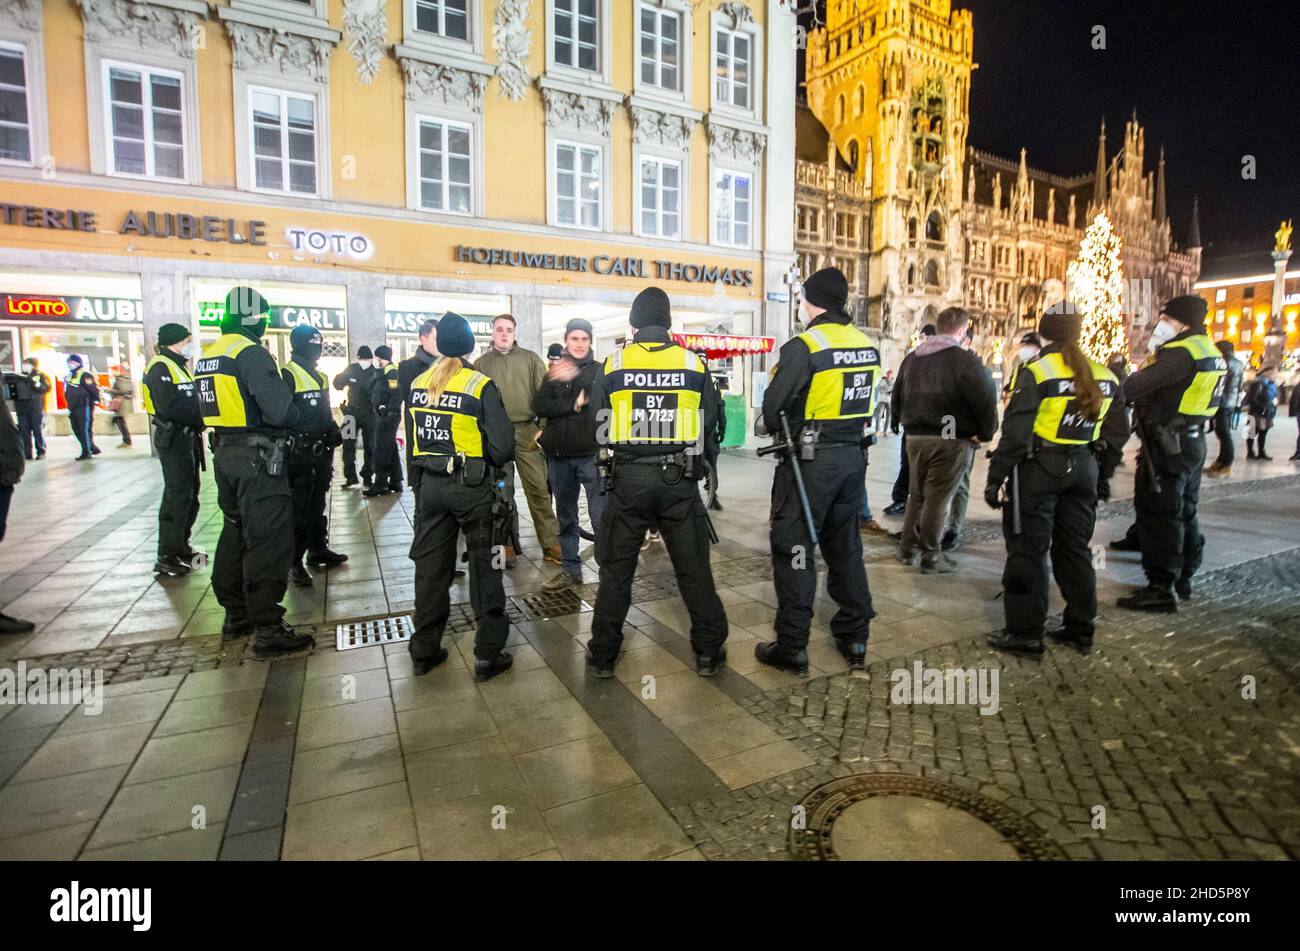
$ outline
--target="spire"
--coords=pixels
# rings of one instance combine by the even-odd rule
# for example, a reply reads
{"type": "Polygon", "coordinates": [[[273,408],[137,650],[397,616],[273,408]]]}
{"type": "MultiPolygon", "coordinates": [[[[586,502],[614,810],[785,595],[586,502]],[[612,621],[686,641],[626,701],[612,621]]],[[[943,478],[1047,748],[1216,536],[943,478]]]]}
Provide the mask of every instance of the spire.
{"type": "Polygon", "coordinates": [[[1099,209],[1105,206],[1107,198],[1106,187],[1106,146],[1105,121],[1103,116],[1101,126],[1094,183],[1093,205],[1099,209]]]}
{"type": "Polygon", "coordinates": [[[1163,145],[1161,145],[1157,176],[1154,215],[1157,222],[1162,222],[1166,220],[1166,188],[1165,155],[1163,145]]]}
{"type": "Polygon", "coordinates": [[[1198,196],[1194,196],[1191,223],[1189,231],[1188,244],[1188,248],[1202,248],[1199,220],[1199,201],[1198,196]]]}

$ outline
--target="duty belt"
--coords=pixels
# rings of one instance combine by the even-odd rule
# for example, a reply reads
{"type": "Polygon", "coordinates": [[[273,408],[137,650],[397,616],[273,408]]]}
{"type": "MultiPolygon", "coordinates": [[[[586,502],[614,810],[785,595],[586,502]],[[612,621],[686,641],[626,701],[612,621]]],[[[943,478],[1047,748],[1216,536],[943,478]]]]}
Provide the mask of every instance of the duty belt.
{"type": "Polygon", "coordinates": [[[221,447],[243,447],[267,449],[273,449],[279,446],[292,445],[293,439],[287,435],[272,437],[266,435],[254,433],[218,433],[214,431],[210,434],[211,445],[213,449],[221,447]]]}
{"type": "Polygon", "coordinates": [[[653,454],[644,455],[628,453],[614,453],[614,461],[616,466],[629,465],[639,465],[659,467],[672,466],[687,466],[691,458],[683,451],[673,453],[653,454]]]}
{"type": "Polygon", "coordinates": [[[322,455],[326,450],[324,434],[315,433],[295,433],[291,438],[292,447],[294,451],[305,455],[318,456],[322,455]]]}

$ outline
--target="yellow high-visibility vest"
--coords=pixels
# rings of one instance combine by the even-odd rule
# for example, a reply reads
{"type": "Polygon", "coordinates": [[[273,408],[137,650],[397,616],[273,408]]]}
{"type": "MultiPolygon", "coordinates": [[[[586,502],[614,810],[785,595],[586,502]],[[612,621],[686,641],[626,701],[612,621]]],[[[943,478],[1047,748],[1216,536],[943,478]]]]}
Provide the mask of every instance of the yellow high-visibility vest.
{"type": "Polygon", "coordinates": [[[204,349],[202,357],[196,363],[194,376],[202,415],[206,426],[228,428],[245,428],[249,426],[248,399],[235,372],[235,360],[240,353],[257,344],[245,335],[229,333],[223,335],[204,349]]]}
{"type": "Polygon", "coordinates": [[[822,323],[797,335],[810,350],[813,370],[803,414],[804,420],[834,420],[872,417],[875,409],[877,384],[882,371],[879,352],[876,346],[862,331],[848,324],[822,323]]]}
{"type": "Polygon", "coordinates": [[[1177,412],[1183,415],[1207,417],[1214,416],[1223,399],[1227,365],[1221,353],[1207,334],[1198,334],[1164,344],[1161,349],[1185,349],[1193,359],[1196,372],[1181,397],[1177,412]]]}
{"type": "Polygon", "coordinates": [[[1074,374],[1060,353],[1055,351],[1043,355],[1023,366],[1034,378],[1040,400],[1034,427],[1034,434],[1048,442],[1061,445],[1085,445],[1099,439],[1102,422],[1119,391],[1119,382],[1113,373],[1100,364],[1089,361],[1094,377],[1102,392],[1103,397],[1100,411],[1095,419],[1080,413],[1075,396],[1074,374]]]}
{"type": "Polygon", "coordinates": [[[633,343],[607,357],[603,367],[606,391],[609,395],[611,407],[609,439],[612,444],[689,445],[696,443],[701,433],[700,407],[707,368],[695,353],[673,344],[658,346],[654,349],[640,343],[633,343]]]}
{"type": "Polygon", "coordinates": [[[147,413],[151,415],[155,415],[155,409],[148,384],[148,374],[155,365],[161,364],[167,367],[171,374],[172,383],[188,397],[193,395],[194,387],[193,378],[186,367],[160,352],[149,361],[145,368],[145,375],[142,381],[143,402],[147,413]]]}
{"type": "Polygon", "coordinates": [[[412,381],[407,412],[407,429],[411,441],[413,457],[452,456],[462,453],[468,458],[483,458],[485,454],[483,434],[480,426],[482,392],[491,379],[479,371],[463,367],[451,376],[436,405],[430,406],[428,388],[436,367],[436,362],[412,381]]]}

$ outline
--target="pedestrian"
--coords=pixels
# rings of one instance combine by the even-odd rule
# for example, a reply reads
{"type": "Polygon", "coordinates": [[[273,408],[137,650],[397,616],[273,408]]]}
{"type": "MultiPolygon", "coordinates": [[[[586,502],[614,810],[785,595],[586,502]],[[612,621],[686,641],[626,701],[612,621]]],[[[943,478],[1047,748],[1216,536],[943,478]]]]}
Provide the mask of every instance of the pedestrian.
{"type": "Polygon", "coordinates": [[[374,408],[377,418],[375,442],[376,458],[373,468],[373,484],[364,491],[365,497],[375,497],[403,491],[403,479],[397,443],[397,433],[402,417],[402,396],[397,365],[393,363],[391,347],[383,345],[374,349],[378,372],[371,380],[370,403],[374,408]]]}
{"type": "Polygon", "coordinates": [[[1300,461],[1300,384],[1292,386],[1288,404],[1289,414],[1293,419],[1296,419],[1298,429],[1296,450],[1292,457],[1288,461],[1300,461]]]}
{"type": "Polygon", "coordinates": [[[415,565],[414,630],[408,647],[416,677],[426,674],[449,657],[441,641],[450,615],[450,589],[456,558],[457,533],[464,532],[470,554],[470,598],[476,625],[474,674],[480,682],[510,668],[513,656],[504,649],[510,632],[503,583],[504,558],[500,557],[511,526],[502,487],[505,467],[515,452],[515,434],[497,385],[467,359],[476,344],[467,320],[450,311],[437,322],[436,349],[442,356],[412,382],[405,424],[413,444],[412,479],[418,505],[410,557],[415,565]]]}
{"type": "MultiPolygon", "coordinates": [[[[891,504],[884,509],[883,513],[888,516],[897,516],[905,514],[910,482],[909,461],[907,451],[907,434],[903,430],[900,442],[900,464],[897,476],[891,491],[891,504]]],[[[898,387],[898,380],[896,376],[891,387],[890,408],[889,412],[891,431],[897,435],[901,430],[901,402],[902,394],[898,387]]],[[[920,334],[922,343],[936,334],[935,324],[927,324],[922,327],[920,334]]],[[[897,536],[900,541],[903,534],[900,531],[897,536]]]]}
{"type": "Polygon", "coordinates": [[[773,578],[778,604],[774,625],[776,640],[757,644],[754,655],[763,664],[805,675],[808,669],[807,651],[818,580],[809,525],[811,521],[827,572],[826,592],[838,607],[828,626],[839,650],[853,670],[864,670],[870,621],[875,615],[863,560],[857,520],[865,506],[865,476],[876,389],[881,370],[878,346],[854,325],[848,307],[848,281],[839,269],[831,267],[814,272],[802,285],[802,310],[807,319],[804,331],[787,341],[780,350],[777,372],[763,395],[763,429],[772,434],[790,433],[794,443],[778,465],[773,479],[770,532],[773,578]],[[804,510],[793,470],[798,465],[807,494],[808,511],[804,510]]]}
{"type": "Polygon", "coordinates": [[[315,646],[313,636],[297,632],[285,622],[282,601],[294,552],[292,498],[286,469],[289,435],[299,424],[299,411],[269,351],[259,344],[269,322],[270,303],[254,289],[238,285],[227,293],[220,337],[205,348],[194,374],[204,424],[214,430],[211,439],[218,504],[225,518],[212,567],[212,589],[226,614],[222,629],[223,641],[253,635],[253,657],[267,659],[315,646]]]}
{"type": "Polygon", "coordinates": [[[134,396],[134,389],[130,376],[124,372],[116,376],[110,391],[110,397],[109,408],[112,414],[112,421],[123,439],[117,448],[122,449],[132,448],[132,441],[127,419],[134,396]]]}
{"type": "Polygon", "coordinates": [[[590,400],[607,429],[606,461],[610,474],[599,533],[598,561],[600,579],[586,661],[596,677],[611,678],[620,649],[641,545],[649,528],[660,530],[690,619],[690,637],[699,676],[714,676],[726,658],[727,617],[715,588],[710,561],[708,519],[696,483],[704,475],[703,456],[716,455],[717,447],[708,445],[716,436],[721,400],[706,367],[695,354],[675,344],[670,337],[671,307],[667,293],[653,285],[639,292],[628,315],[634,334],[632,341],[606,358],[594,382],[590,400]]]}
{"type": "Polygon", "coordinates": [[[1271,366],[1263,366],[1246,391],[1245,400],[1247,411],[1252,418],[1254,436],[1252,440],[1248,434],[1247,443],[1247,458],[1271,462],[1273,458],[1266,454],[1265,447],[1268,432],[1272,428],[1277,409],[1278,393],[1275,381],[1276,368],[1271,366]]]}
{"type": "Polygon", "coordinates": [[[1095,522],[1098,479],[1098,443],[1104,431],[1103,420],[1121,411],[1120,384],[1110,370],[1088,359],[1078,345],[1083,321],[1076,313],[1047,312],[1041,319],[1038,332],[1043,342],[1037,357],[1021,365],[1004,417],[1001,437],[991,457],[984,497],[989,506],[1002,509],[1003,535],[1007,553],[1002,582],[1005,628],[988,636],[989,645],[999,650],[1034,655],[1042,653],[1049,597],[1048,562],[1066,603],[1062,626],[1045,633],[1086,653],[1092,648],[1097,605],[1096,580],[1090,545],[1095,522]],[[999,494],[1010,476],[1009,499],[1004,501],[999,494]]]}
{"type": "Polygon", "coordinates": [[[21,374],[6,374],[6,378],[14,388],[14,408],[17,419],[17,428],[24,459],[33,460],[33,444],[35,448],[35,460],[45,459],[46,449],[43,428],[46,397],[53,387],[49,376],[39,369],[37,358],[29,356],[22,361],[21,374]]]}
{"type": "Polygon", "coordinates": [[[192,337],[189,327],[178,323],[168,323],[159,328],[155,355],[146,366],[142,381],[143,402],[150,419],[153,445],[161,466],[163,478],[163,494],[159,512],[158,548],[155,572],[172,576],[184,576],[194,568],[198,552],[191,547],[191,533],[200,508],[200,470],[203,465],[202,432],[204,424],[193,377],[189,367],[189,353],[192,337]]]}
{"type": "Polygon", "coordinates": [[[564,353],[547,371],[533,401],[532,410],[543,422],[540,440],[555,506],[562,570],[543,585],[544,590],[552,591],[583,583],[580,556],[579,492],[585,492],[590,522],[596,536],[596,549],[600,551],[601,518],[606,500],[596,468],[598,424],[591,398],[592,386],[602,367],[594,361],[592,325],[584,319],[574,318],[566,324],[564,353]]]}
{"type": "Polygon", "coordinates": [[[335,376],[333,383],[335,390],[347,390],[346,401],[342,407],[343,423],[343,460],[345,479],[344,490],[362,485],[365,490],[371,488],[375,453],[375,440],[377,420],[371,401],[370,393],[377,372],[374,368],[373,354],[369,346],[361,345],[357,351],[357,360],[335,376]],[[360,441],[364,455],[359,478],[356,462],[358,440],[360,441]]]}
{"type": "Polygon", "coordinates": [[[548,365],[553,364],[562,357],[563,349],[563,345],[559,343],[553,343],[548,347],[547,356],[548,365]]]}
{"type": "Polygon", "coordinates": [[[997,428],[998,396],[991,377],[977,356],[962,346],[969,320],[967,311],[954,307],[941,312],[936,323],[936,334],[923,340],[917,349],[904,358],[897,375],[895,398],[900,421],[907,434],[908,492],[904,526],[900,546],[900,560],[913,565],[919,552],[923,574],[952,573],[957,564],[944,554],[941,547],[952,511],[953,499],[970,468],[976,447],[991,440],[997,428]]]}
{"type": "MultiPolygon", "coordinates": [[[[14,491],[24,472],[25,464],[19,432],[6,401],[0,398],[0,542],[4,538],[8,512],[14,491]]],[[[31,621],[15,618],[0,611],[0,634],[27,634],[35,631],[35,624],[31,621]]]]}
{"type": "MultiPolygon", "coordinates": [[[[557,517],[551,506],[551,495],[547,485],[548,469],[547,459],[538,445],[539,423],[535,400],[547,374],[547,368],[538,354],[519,345],[516,339],[516,320],[511,314],[502,314],[493,319],[492,347],[477,361],[476,366],[496,383],[515,431],[516,445],[513,463],[506,467],[506,485],[513,498],[515,488],[514,475],[518,471],[544,561],[559,565],[563,562],[557,526],[557,517]]],[[[507,568],[514,567],[516,554],[511,544],[506,548],[507,568]]]]}
{"type": "Polygon", "coordinates": [[[1037,358],[1043,346],[1042,340],[1038,334],[1032,331],[1022,335],[1018,349],[1013,359],[1011,371],[1008,376],[1008,380],[1003,389],[1004,396],[1009,398],[1015,387],[1019,369],[1037,358]]]}
{"type": "Polygon", "coordinates": [[[70,425],[82,451],[76,461],[90,460],[99,451],[93,440],[93,409],[99,398],[99,388],[93,374],[84,368],[82,358],[75,353],[67,357],[68,373],[64,380],[64,391],[70,425]]]}
{"type": "Polygon", "coordinates": [[[1202,561],[1204,542],[1196,516],[1205,454],[1204,423],[1214,415],[1222,398],[1226,362],[1205,331],[1206,300],[1193,294],[1170,298],[1162,308],[1160,320],[1150,336],[1154,350],[1149,360],[1123,383],[1123,398],[1134,406],[1137,432],[1142,442],[1135,479],[1135,505],[1140,552],[1148,586],[1117,601],[1120,608],[1169,613],[1177,611],[1178,601],[1191,598],[1191,580],[1202,561]]]}
{"type": "Polygon", "coordinates": [[[293,432],[293,445],[287,461],[288,478],[292,499],[294,554],[288,581],[297,586],[311,586],[314,580],[307,567],[333,567],[347,562],[347,556],[333,551],[328,546],[328,500],[334,451],[342,442],[341,428],[334,419],[328,393],[328,380],[316,366],[323,351],[323,336],[313,327],[302,323],[290,333],[291,357],[280,373],[291,392],[299,414],[293,432]]]}
{"type": "Polygon", "coordinates": [[[1226,363],[1227,370],[1224,380],[1222,400],[1213,419],[1213,429],[1218,441],[1219,449],[1217,459],[1203,472],[1206,476],[1218,478],[1231,476],[1235,453],[1232,435],[1232,422],[1240,403],[1244,367],[1241,361],[1235,358],[1235,349],[1232,342],[1224,340],[1216,344],[1226,363]]]}

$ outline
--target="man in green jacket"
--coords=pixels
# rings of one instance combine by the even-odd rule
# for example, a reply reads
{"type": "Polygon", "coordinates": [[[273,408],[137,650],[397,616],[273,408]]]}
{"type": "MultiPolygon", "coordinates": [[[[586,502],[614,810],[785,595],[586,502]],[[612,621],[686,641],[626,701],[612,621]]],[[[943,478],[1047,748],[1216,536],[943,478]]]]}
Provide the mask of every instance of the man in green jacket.
{"type": "MultiPolygon", "coordinates": [[[[514,463],[506,468],[509,491],[514,492],[514,468],[518,468],[538,539],[545,561],[558,565],[562,563],[556,520],[548,487],[546,461],[537,441],[539,429],[533,407],[533,400],[546,375],[546,367],[539,355],[517,345],[515,319],[507,313],[494,318],[492,346],[475,364],[477,369],[486,374],[496,383],[515,431],[516,450],[514,463]]],[[[513,567],[515,555],[512,546],[507,546],[507,567],[513,567]]]]}

